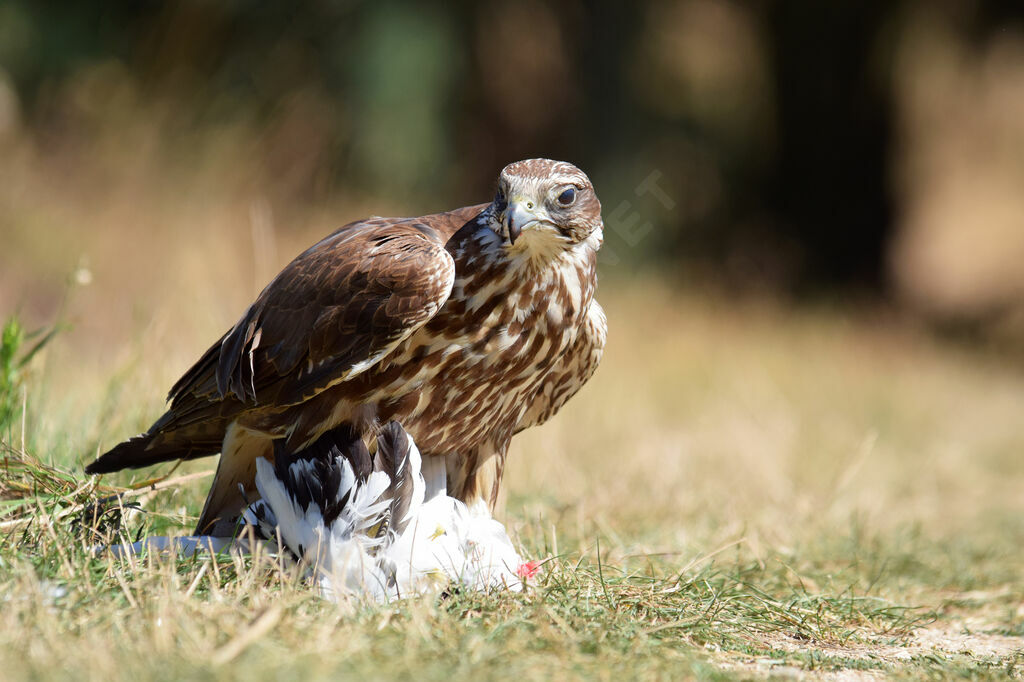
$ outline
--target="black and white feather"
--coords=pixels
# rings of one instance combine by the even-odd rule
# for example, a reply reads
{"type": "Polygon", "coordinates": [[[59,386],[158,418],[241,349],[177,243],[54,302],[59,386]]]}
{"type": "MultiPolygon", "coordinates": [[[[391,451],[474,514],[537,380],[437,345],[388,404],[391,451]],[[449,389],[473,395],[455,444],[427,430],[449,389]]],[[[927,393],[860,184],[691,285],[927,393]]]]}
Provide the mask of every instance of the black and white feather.
{"type": "Polygon", "coordinates": [[[362,440],[346,429],[331,431],[297,454],[275,451],[275,463],[257,459],[256,486],[261,499],[249,505],[242,518],[259,535],[306,565],[326,596],[366,595],[381,601],[448,587],[453,582],[472,589],[522,589],[517,570],[522,563],[503,526],[492,518],[486,509],[471,510],[460,501],[448,496],[441,478],[434,476],[429,487],[423,476],[421,455],[409,434],[395,421],[381,429],[372,459],[362,440]]]}

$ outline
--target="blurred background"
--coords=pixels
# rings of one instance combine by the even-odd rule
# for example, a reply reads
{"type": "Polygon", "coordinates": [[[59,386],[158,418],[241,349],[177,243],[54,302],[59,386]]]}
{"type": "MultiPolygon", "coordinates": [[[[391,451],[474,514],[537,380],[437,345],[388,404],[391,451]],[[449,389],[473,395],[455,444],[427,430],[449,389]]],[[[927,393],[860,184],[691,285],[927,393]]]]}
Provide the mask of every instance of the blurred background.
{"type": "MultiPolygon", "coordinates": [[[[603,204],[606,225],[599,292],[612,320],[606,367],[562,423],[567,430],[605,413],[594,435],[614,470],[616,447],[633,447],[614,407],[645,411],[632,422],[651,421],[649,452],[708,460],[708,471],[740,452],[774,471],[798,470],[815,456],[842,471],[871,441],[906,454],[910,476],[952,442],[966,458],[992,453],[992,484],[1018,468],[1021,373],[1006,374],[1008,357],[1024,358],[1024,3],[987,0],[651,0],[644,2],[370,2],[323,0],[307,3],[186,0],[172,2],[0,0],[0,314],[17,313],[30,326],[65,323],[27,403],[43,450],[80,460],[145,426],[162,411],[164,391],[294,255],[345,222],[370,215],[418,215],[490,200],[500,168],[513,160],[541,156],[572,161],[591,174],[603,204]],[[620,406],[624,383],[659,400],[620,406]],[[661,364],[637,366],[634,350],[645,347],[661,364]],[[967,409],[978,412],[975,422],[959,422],[967,409]]],[[[963,461],[951,455],[947,482],[959,481],[963,461]]],[[[540,451],[558,435],[550,431],[529,443],[540,451]]],[[[564,450],[582,447],[566,435],[564,450]]]]}
{"type": "MultiPolygon", "coordinates": [[[[604,274],[628,278],[653,269],[683,285],[786,296],[885,301],[948,328],[1020,335],[1024,324],[1024,4],[991,0],[761,0],[654,0],[638,3],[454,2],[431,8],[416,2],[137,2],[0,0],[0,308],[46,320],[61,303],[67,274],[97,263],[109,252],[142,253],[169,240],[204,250],[224,240],[249,253],[258,242],[254,277],[262,283],[284,259],[266,249],[298,232],[305,241],[367,213],[420,214],[488,200],[498,169],[511,160],[540,155],[574,161],[591,174],[603,200],[607,225],[604,274]]],[[[158,275],[148,258],[140,258],[139,274],[158,275]]],[[[223,249],[224,267],[236,268],[239,257],[223,249]]]]}

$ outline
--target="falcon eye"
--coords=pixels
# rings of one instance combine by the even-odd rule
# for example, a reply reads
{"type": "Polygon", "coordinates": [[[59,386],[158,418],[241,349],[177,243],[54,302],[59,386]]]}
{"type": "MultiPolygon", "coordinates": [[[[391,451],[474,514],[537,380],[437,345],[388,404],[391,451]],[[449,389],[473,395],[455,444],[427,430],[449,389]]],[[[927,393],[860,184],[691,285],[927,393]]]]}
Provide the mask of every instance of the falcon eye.
{"type": "Polygon", "coordinates": [[[576,189],[570,187],[565,190],[559,195],[557,200],[560,205],[565,206],[569,206],[575,201],[576,195],[576,189]]]}

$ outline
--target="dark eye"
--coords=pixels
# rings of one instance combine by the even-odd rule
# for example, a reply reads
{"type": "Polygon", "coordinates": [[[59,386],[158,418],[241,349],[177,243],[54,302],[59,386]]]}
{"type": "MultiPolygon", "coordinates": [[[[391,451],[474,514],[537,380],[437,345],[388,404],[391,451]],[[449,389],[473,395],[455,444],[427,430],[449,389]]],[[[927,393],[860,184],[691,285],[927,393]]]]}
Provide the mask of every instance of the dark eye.
{"type": "Polygon", "coordinates": [[[576,195],[576,189],[570,187],[562,192],[557,199],[559,204],[563,206],[570,206],[575,201],[576,195]]]}

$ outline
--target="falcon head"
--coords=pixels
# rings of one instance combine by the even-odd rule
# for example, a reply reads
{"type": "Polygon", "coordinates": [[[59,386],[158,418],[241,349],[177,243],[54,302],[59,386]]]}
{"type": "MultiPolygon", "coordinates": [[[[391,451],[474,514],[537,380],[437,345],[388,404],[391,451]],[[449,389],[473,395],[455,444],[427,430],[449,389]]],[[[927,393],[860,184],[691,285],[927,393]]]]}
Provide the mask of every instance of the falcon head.
{"type": "Polygon", "coordinates": [[[584,172],[570,163],[543,159],[530,159],[509,164],[501,172],[495,197],[489,209],[493,229],[508,242],[509,248],[536,252],[555,251],[582,243],[596,233],[599,241],[602,225],[601,206],[590,180],[584,172]]]}

